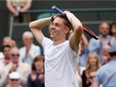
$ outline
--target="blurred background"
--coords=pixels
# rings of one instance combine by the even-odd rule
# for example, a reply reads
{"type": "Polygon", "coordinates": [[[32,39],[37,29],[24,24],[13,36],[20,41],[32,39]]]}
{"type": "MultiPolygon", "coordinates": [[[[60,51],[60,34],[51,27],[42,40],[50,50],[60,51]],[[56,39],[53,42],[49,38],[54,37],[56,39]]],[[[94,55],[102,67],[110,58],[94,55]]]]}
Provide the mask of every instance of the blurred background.
{"type": "MultiPolygon", "coordinates": [[[[55,14],[55,12],[51,9],[53,5],[55,5],[64,11],[64,10],[68,10],[75,14],[81,21],[85,24],[94,32],[98,35],[99,34],[98,25],[102,22],[106,22],[111,23],[112,21],[116,21],[116,1],[108,0],[110,1],[100,0],[94,0],[88,1],[84,0],[80,1],[82,0],[32,0],[32,4],[29,10],[25,12],[20,13],[23,14],[27,14],[29,15],[29,19],[27,21],[15,22],[15,20],[13,20],[17,17],[13,15],[10,15],[10,12],[6,6],[6,1],[4,0],[5,1],[0,1],[0,43],[2,43],[2,41],[3,37],[8,36],[9,36],[13,39],[16,40],[18,46],[21,47],[22,47],[22,36],[23,32],[29,30],[29,29],[28,25],[30,21],[36,20],[36,19],[48,16],[51,16],[55,14]]],[[[48,38],[49,36],[47,30],[47,29],[43,31],[48,38]]],[[[88,41],[91,37],[87,35],[88,41]]],[[[36,41],[35,42],[37,45],[36,41]]],[[[46,26],[45,28],[47,28],[46,26]]]]}

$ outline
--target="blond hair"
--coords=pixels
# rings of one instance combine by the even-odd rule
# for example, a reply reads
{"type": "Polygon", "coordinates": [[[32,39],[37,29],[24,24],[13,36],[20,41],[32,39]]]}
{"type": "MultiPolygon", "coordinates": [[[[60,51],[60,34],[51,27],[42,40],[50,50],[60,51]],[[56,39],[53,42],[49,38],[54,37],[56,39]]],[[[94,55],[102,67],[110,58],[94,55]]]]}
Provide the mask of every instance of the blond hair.
{"type": "Polygon", "coordinates": [[[100,67],[100,63],[98,54],[96,52],[93,52],[89,53],[87,58],[86,65],[86,73],[88,76],[91,71],[92,73],[91,68],[91,66],[89,62],[90,58],[93,57],[97,60],[96,65],[96,70],[95,68],[96,72],[100,67]]]}

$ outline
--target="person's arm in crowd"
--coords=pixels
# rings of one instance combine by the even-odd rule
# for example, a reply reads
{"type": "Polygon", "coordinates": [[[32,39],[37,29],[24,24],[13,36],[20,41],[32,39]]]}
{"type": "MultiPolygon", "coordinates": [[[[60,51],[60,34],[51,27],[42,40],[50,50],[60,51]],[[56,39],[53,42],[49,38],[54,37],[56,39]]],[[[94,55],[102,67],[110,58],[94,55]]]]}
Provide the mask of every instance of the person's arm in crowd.
{"type": "Polygon", "coordinates": [[[88,40],[83,32],[82,36],[82,40],[84,43],[84,45],[87,49],[88,45],[88,40]]]}
{"type": "Polygon", "coordinates": [[[0,82],[0,87],[5,87],[7,85],[9,77],[10,69],[9,65],[8,67],[6,66],[3,71],[1,75],[0,82]]]}
{"type": "Polygon", "coordinates": [[[27,84],[28,87],[31,87],[31,73],[28,77],[27,84]]]}
{"type": "MultiPolygon", "coordinates": [[[[25,70],[25,72],[20,74],[20,84],[24,86],[28,85],[27,84],[28,75],[31,73],[31,69],[30,65],[25,64],[25,67],[23,67],[25,70]]],[[[22,69],[21,69],[22,71],[24,70],[22,69]]]]}
{"type": "Polygon", "coordinates": [[[8,81],[8,75],[5,75],[5,73],[2,73],[1,77],[2,76],[0,79],[0,87],[5,87],[7,85],[8,81]]]}
{"type": "Polygon", "coordinates": [[[11,0],[7,0],[6,5],[7,7],[11,12],[12,13],[16,15],[20,14],[19,13],[13,6],[11,2],[11,0]]]}
{"type": "Polygon", "coordinates": [[[77,53],[78,51],[80,41],[83,30],[83,27],[79,19],[77,18],[71,13],[67,11],[65,11],[66,15],[68,19],[72,25],[74,30],[70,36],[69,39],[70,48],[71,47],[73,51],[77,53]]]}
{"type": "Polygon", "coordinates": [[[24,12],[28,10],[31,6],[32,2],[32,0],[27,0],[26,5],[25,6],[21,8],[20,12],[24,12]]]}
{"type": "Polygon", "coordinates": [[[47,17],[49,18],[45,18],[34,21],[29,24],[29,26],[37,41],[42,45],[42,43],[44,36],[41,30],[42,28],[51,23],[51,17],[47,17]]]}
{"type": "Polygon", "coordinates": [[[97,49],[100,47],[98,45],[100,44],[94,39],[92,37],[89,42],[88,48],[89,52],[96,51],[97,53],[97,49]]]}
{"type": "Polygon", "coordinates": [[[92,86],[93,87],[100,87],[100,84],[96,81],[94,79],[92,86]]]}

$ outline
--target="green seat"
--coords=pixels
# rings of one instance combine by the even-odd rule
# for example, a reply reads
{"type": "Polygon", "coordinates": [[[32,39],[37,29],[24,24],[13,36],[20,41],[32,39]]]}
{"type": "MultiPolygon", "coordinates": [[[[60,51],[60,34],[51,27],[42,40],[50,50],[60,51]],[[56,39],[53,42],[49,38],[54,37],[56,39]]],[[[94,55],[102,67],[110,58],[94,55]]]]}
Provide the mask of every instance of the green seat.
{"type": "Polygon", "coordinates": [[[53,16],[56,14],[54,13],[42,13],[38,15],[38,19],[44,18],[48,17],[53,16]]]}

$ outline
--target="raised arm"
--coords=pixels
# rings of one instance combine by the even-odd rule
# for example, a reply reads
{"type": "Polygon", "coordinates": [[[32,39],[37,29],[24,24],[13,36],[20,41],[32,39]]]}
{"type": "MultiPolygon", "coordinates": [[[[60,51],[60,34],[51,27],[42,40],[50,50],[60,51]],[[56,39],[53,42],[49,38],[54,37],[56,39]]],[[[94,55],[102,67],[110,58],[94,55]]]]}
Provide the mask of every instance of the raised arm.
{"type": "Polygon", "coordinates": [[[20,14],[19,13],[13,6],[11,0],[7,0],[6,3],[7,8],[11,11],[9,12],[11,12],[16,15],[20,14]]]}
{"type": "Polygon", "coordinates": [[[29,26],[31,30],[39,44],[42,44],[42,39],[43,41],[44,36],[41,30],[43,27],[51,23],[51,17],[47,17],[49,18],[45,18],[34,21],[29,24],[29,26]]]}
{"type": "Polygon", "coordinates": [[[65,12],[68,19],[71,23],[73,27],[74,30],[70,36],[69,39],[70,46],[74,52],[75,50],[76,54],[78,51],[80,40],[83,30],[83,27],[81,23],[78,18],[76,18],[72,13],[65,11],[67,12],[65,12]]]}
{"type": "Polygon", "coordinates": [[[25,6],[21,8],[20,12],[24,12],[28,10],[31,6],[32,2],[32,0],[27,0],[26,5],[25,6]]]}
{"type": "Polygon", "coordinates": [[[84,45],[87,49],[88,47],[88,40],[84,33],[82,35],[82,40],[84,43],[84,45]]]}

